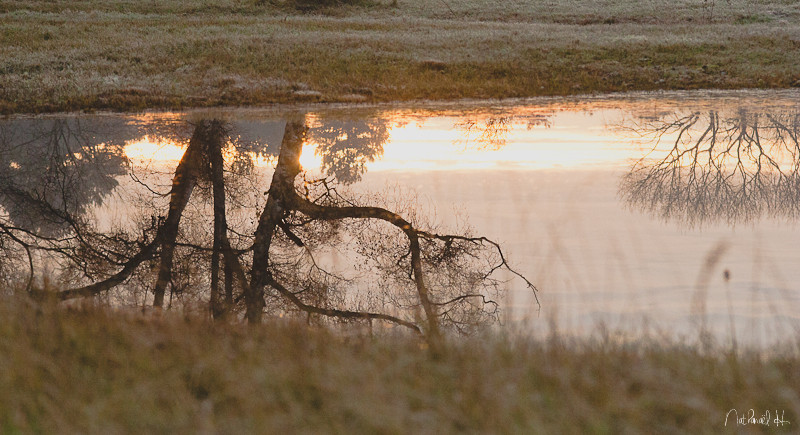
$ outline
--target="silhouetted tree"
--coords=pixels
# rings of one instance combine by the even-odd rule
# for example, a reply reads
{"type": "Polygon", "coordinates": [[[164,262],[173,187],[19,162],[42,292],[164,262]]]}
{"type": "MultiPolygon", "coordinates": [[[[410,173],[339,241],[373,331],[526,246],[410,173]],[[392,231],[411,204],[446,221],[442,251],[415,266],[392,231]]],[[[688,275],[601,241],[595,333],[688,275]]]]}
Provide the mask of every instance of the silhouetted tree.
{"type": "Polygon", "coordinates": [[[116,177],[126,173],[127,160],[121,151],[124,141],[137,131],[120,120],[95,123],[89,129],[76,118],[34,120],[28,119],[0,122],[0,203],[7,213],[10,222],[42,235],[53,236],[69,230],[70,219],[82,216],[88,207],[102,204],[104,197],[118,185],[116,177]]]}
{"type": "Polygon", "coordinates": [[[124,142],[137,134],[137,127],[117,118],[111,118],[87,125],[78,118],[50,119],[22,119],[0,121],[0,236],[4,248],[0,254],[0,269],[6,270],[4,276],[17,275],[20,268],[28,267],[28,288],[33,280],[33,252],[58,252],[71,261],[84,275],[93,276],[101,272],[104,263],[117,259],[119,244],[113,235],[95,233],[91,231],[92,224],[87,212],[90,208],[101,205],[106,196],[118,185],[117,177],[127,172],[127,160],[122,152],[124,142]],[[25,264],[20,264],[20,254],[26,258],[25,264]]]}
{"type": "Polygon", "coordinates": [[[637,162],[623,178],[620,188],[621,197],[633,207],[645,210],[666,219],[675,219],[691,225],[720,220],[730,223],[751,221],[765,216],[795,219],[800,215],[800,145],[797,140],[800,129],[800,112],[775,112],[753,113],[743,109],[733,114],[727,115],[714,111],[666,117],[641,122],[631,126],[634,131],[652,139],[654,143],[653,151],[637,162]],[[664,146],[665,138],[669,138],[669,143],[664,146]]]}
{"type": "MultiPolygon", "coordinates": [[[[191,287],[207,289],[194,293],[204,295],[215,319],[233,315],[242,303],[246,320],[259,323],[265,311],[273,313],[301,312],[310,318],[328,318],[343,321],[387,321],[422,333],[435,345],[444,326],[464,331],[496,317],[498,304],[492,299],[502,283],[494,274],[502,268],[516,275],[535,291],[534,286],[510,267],[498,243],[468,233],[438,234],[409,208],[409,217],[375,204],[361,204],[362,199],[340,195],[334,184],[356,181],[364,171],[366,163],[381,155],[389,131],[380,121],[318,123],[310,129],[301,115],[286,123],[263,206],[252,234],[240,234],[229,226],[227,205],[231,181],[249,171],[238,173],[234,169],[244,166],[242,158],[232,156],[226,164],[225,154],[269,155],[272,143],[246,144],[245,135],[232,133],[235,127],[217,120],[204,120],[192,123],[193,133],[173,176],[166,214],[153,213],[149,222],[142,222],[134,232],[105,234],[88,225],[73,227],[73,237],[56,240],[34,232],[24,232],[3,220],[1,228],[6,237],[0,237],[3,246],[11,240],[26,250],[40,250],[83,271],[84,284],[54,293],[42,288],[32,289],[34,296],[67,299],[100,295],[151,269],[154,273],[153,306],[164,307],[167,290],[172,295],[191,287]],[[333,251],[342,252],[347,260],[368,265],[382,285],[354,298],[353,278],[318,261],[317,254],[333,251]],[[332,176],[308,181],[300,166],[300,154],[310,132],[319,146],[324,171],[332,176]],[[198,229],[206,223],[201,214],[186,215],[196,190],[212,192],[213,237],[209,246],[198,229]],[[84,250],[93,252],[91,262],[80,257],[84,250]],[[233,233],[239,237],[235,246],[228,237],[233,233]],[[98,264],[90,274],[87,264],[98,264]]],[[[64,210],[68,221],[74,221],[74,210],[64,210]]]]}
{"type": "Polygon", "coordinates": [[[366,170],[366,164],[375,160],[383,155],[383,148],[389,137],[389,128],[384,120],[377,118],[353,120],[333,119],[322,118],[315,125],[308,129],[307,138],[317,145],[316,151],[322,158],[322,170],[329,175],[335,176],[337,181],[348,184],[358,181],[366,170]]]}

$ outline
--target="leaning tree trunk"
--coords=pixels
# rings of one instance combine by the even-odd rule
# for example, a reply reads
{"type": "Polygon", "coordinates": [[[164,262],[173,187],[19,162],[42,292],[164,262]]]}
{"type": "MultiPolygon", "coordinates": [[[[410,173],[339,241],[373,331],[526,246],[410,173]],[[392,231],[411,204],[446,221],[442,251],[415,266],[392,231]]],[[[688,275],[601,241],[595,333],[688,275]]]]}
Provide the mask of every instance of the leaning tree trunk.
{"type": "Polygon", "coordinates": [[[196,126],[188,147],[183,156],[175,172],[170,199],[168,215],[165,221],[159,230],[159,235],[161,246],[160,264],[154,291],[154,307],[163,307],[165,290],[171,279],[174,250],[182,214],[190,198],[197,181],[203,160],[203,149],[208,140],[210,131],[207,123],[202,122],[196,126]]]}
{"type": "Polygon", "coordinates": [[[367,219],[380,219],[392,224],[405,233],[410,243],[412,272],[421,304],[425,314],[427,335],[431,343],[438,343],[440,339],[437,313],[434,305],[431,301],[424,280],[418,231],[407,221],[397,214],[378,207],[333,207],[317,205],[298,195],[293,183],[301,170],[299,161],[307,129],[303,122],[293,120],[287,124],[278,160],[269,190],[269,196],[257,228],[253,248],[253,260],[250,286],[246,295],[246,316],[249,322],[260,322],[264,304],[264,286],[269,285],[299,308],[310,313],[315,313],[332,316],[373,318],[367,313],[354,313],[311,306],[302,302],[271,275],[269,260],[269,249],[274,235],[278,228],[283,229],[291,239],[292,235],[284,220],[289,214],[296,211],[318,220],[337,220],[346,218],[367,219]]]}
{"type": "Polygon", "coordinates": [[[287,199],[294,193],[294,179],[300,172],[300,165],[299,160],[307,129],[303,121],[292,120],[287,123],[275,171],[269,188],[267,202],[259,220],[255,235],[255,240],[253,246],[253,259],[250,285],[245,295],[246,317],[251,324],[260,322],[265,303],[264,298],[264,286],[272,279],[269,261],[269,251],[276,228],[281,224],[290,211],[286,203],[287,199]]]}

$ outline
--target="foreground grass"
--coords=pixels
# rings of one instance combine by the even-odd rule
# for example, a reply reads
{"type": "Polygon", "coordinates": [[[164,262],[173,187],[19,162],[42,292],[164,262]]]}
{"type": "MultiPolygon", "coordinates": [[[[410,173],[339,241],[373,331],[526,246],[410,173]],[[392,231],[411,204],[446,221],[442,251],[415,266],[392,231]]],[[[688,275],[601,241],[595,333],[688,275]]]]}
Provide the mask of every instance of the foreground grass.
{"type": "Polygon", "coordinates": [[[35,307],[24,303],[3,301],[0,305],[0,433],[213,433],[614,433],[733,432],[731,420],[725,428],[725,415],[730,409],[783,410],[791,426],[749,426],[744,429],[788,432],[800,423],[800,356],[795,349],[766,355],[748,351],[735,353],[651,340],[624,343],[602,337],[571,342],[557,336],[542,340],[496,335],[478,338],[451,340],[442,356],[434,359],[414,337],[386,334],[375,337],[340,333],[284,322],[272,322],[260,327],[226,326],[171,314],[156,318],[97,309],[70,310],[35,307]]]}
{"type": "Polygon", "coordinates": [[[278,0],[258,6],[254,0],[76,1],[8,0],[0,4],[0,113],[106,109],[129,110],[217,105],[256,105],[280,102],[317,101],[394,101],[398,100],[519,97],[633,90],[800,86],[796,60],[800,55],[800,4],[778,0],[735,0],[715,2],[696,0],[595,1],[583,0],[552,2],[529,0],[500,3],[481,0],[452,1],[400,0],[394,8],[388,2],[362,7],[345,6],[301,12],[278,0]]]}

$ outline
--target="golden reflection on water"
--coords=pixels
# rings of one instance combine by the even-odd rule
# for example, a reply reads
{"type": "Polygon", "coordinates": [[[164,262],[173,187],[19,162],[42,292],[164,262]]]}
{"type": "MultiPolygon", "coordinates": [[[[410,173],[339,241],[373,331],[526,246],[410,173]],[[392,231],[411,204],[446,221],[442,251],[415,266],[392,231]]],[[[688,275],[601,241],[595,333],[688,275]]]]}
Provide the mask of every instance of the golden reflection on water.
{"type": "MultiPolygon", "coordinates": [[[[389,171],[394,170],[417,171],[534,169],[560,168],[565,169],[591,165],[595,167],[618,167],[621,163],[635,157],[638,151],[629,146],[631,140],[615,138],[614,132],[606,129],[604,119],[577,113],[553,114],[551,126],[528,127],[525,122],[513,122],[504,137],[502,146],[490,147],[468,138],[457,126],[460,121],[458,117],[433,117],[420,122],[400,122],[398,114],[385,114],[390,137],[383,147],[383,154],[378,160],[368,163],[368,171],[389,171]]],[[[188,145],[163,138],[146,136],[126,144],[124,149],[127,157],[133,161],[178,162],[188,145]]],[[[311,139],[304,147],[300,161],[303,167],[310,170],[320,170],[323,158],[318,151],[318,144],[311,139]]],[[[274,158],[255,158],[257,166],[270,166],[274,164],[274,158]]]]}
{"type": "MultiPolygon", "coordinates": [[[[126,143],[123,149],[126,157],[130,160],[137,163],[146,162],[155,162],[173,165],[180,161],[188,146],[188,143],[179,143],[169,139],[159,138],[152,139],[147,136],[126,143]]],[[[309,145],[304,148],[303,157],[300,159],[303,166],[307,163],[312,167],[319,166],[319,159],[313,157],[313,148],[309,145]],[[304,152],[307,147],[312,151],[309,153],[304,152]],[[306,155],[311,155],[311,159],[306,155]]],[[[273,166],[275,158],[271,156],[257,156],[252,153],[248,153],[253,160],[255,165],[261,167],[273,166]]],[[[224,160],[229,163],[234,159],[235,150],[227,149],[222,151],[224,160]]]]}
{"type": "MultiPolygon", "coordinates": [[[[366,165],[370,172],[393,170],[416,171],[542,169],[555,168],[566,169],[590,166],[594,168],[617,168],[634,160],[647,159],[662,159],[677,151],[682,154],[676,162],[679,166],[684,166],[698,156],[686,152],[691,136],[700,137],[705,133],[699,125],[696,131],[668,131],[658,137],[631,130],[625,118],[630,115],[623,109],[607,108],[593,112],[554,111],[549,113],[546,123],[534,124],[516,112],[526,113],[526,108],[504,113],[504,118],[509,119],[508,129],[502,132],[501,145],[481,143],[479,135],[471,134],[460,128],[466,118],[478,122],[493,118],[486,114],[478,116],[433,116],[410,121],[404,112],[383,112],[380,120],[388,125],[389,138],[383,146],[382,156],[366,165]],[[678,150],[674,150],[676,142],[683,142],[678,150]]],[[[125,152],[128,159],[170,162],[178,162],[187,146],[164,138],[146,136],[125,145],[125,152]]],[[[301,163],[307,170],[317,170],[322,167],[323,159],[318,150],[318,145],[312,137],[303,148],[301,163]]],[[[777,148],[770,156],[783,169],[796,165],[797,155],[777,148]]],[[[715,163],[724,167],[732,165],[753,165],[759,163],[757,158],[753,160],[718,159],[715,163]]],[[[257,166],[274,166],[274,157],[253,156],[257,166]]],[[[767,150],[773,146],[765,137],[762,145],[767,150]]],[[[313,120],[319,121],[318,117],[309,116],[313,120]]]]}
{"type": "MultiPolygon", "coordinates": [[[[614,167],[644,157],[661,158],[675,138],[671,133],[662,137],[657,149],[653,150],[651,137],[642,137],[625,125],[632,119],[639,123],[690,109],[701,113],[716,112],[733,114],[741,109],[744,97],[734,92],[720,93],[675,92],[667,95],[646,95],[607,99],[587,97],[572,99],[540,100],[536,104],[475,107],[448,106],[443,109],[404,109],[374,110],[351,108],[339,112],[309,113],[304,116],[310,127],[331,120],[360,120],[359,116],[386,124],[390,135],[378,160],[367,164],[369,171],[402,170],[464,170],[578,168],[590,165],[595,168],[614,167]],[[487,119],[508,121],[507,130],[502,130],[502,146],[482,146],[477,140],[482,135],[465,132],[464,125],[488,125],[487,119]]],[[[125,145],[128,158],[158,161],[178,161],[186,147],[154,137],[145,137],[125,145]]],[[[747,92],[746,101],[758,110],[797,110],[794,93],[779,99],[780,92],[765,93],[747,92]]],[[[147,123],[157,119],[161,122],[178,123],[183,119],[221,115],[215,111],[202,112],[187,114],[169,113],[136,117],[137,122],[147,123]]],[[[280,113],[255,111],[224,112],[222,116],[227,119],[248,121],[279,120],[280,113]]],[[[317,144],[312,140],[304,147],[301,163],[305,169],[321,168],[323,158],[317,154],[317,144]]],[[[261,167],[275,164],[271,157],[258,157],[255,163],[261,167]]]]}
{"type": "Polygon", "coordinates": [[[127,158],[133,161],[143,161],[176,162],[180,161],[188,144],[180,144],[160,138],[151,138],[147,135],[142,138],[126,143],[124,147],[124,152],[127,158]]]}
{"type": "MultiPolygon", "coordinates": [[[[316,152],[316,144],[307,142],[303,146],[299,161],[303,169],[312,169],[310,170],[321,168],[322,164],[322,157],[316,152]]],[[[264,163],[268,163],[265,160],[264,163]]]]}
{"type": "Polygon", "coordinates": [[[599,119],[580,114],[558,114],[553,116],[553,127],[539,126],[529,129],[522,123],[514,123],[501,147],[492,147],[465,141],[461,131],[452,127],[458,121],[451,118],[435,118],[422,125],[410,124],[392,129],[390,143],[385,147],[383,159],[370,165],[370,171],[394,170],[466,170],[573,168],[588,165],[617,166],[620,161],[631,157],[631,151],[619,146],[619,141],[606,131],[599,119]]]}
{"type": "MultiPolygon", "coordinates": [[[[800,195],[789,196],[771,185],[796,193],[796,177],[770,178],[751,170],[759,165],[787,172],[799,166],[796,129],[797,98],[758,103],[748,113],[739,99],[699,100],[691,104],[658,100],[626,105],[621,103],[575,107],[513,108],[475,113],[457,111],[422,113],[398,110],[367,113],[366,117],[385,124],[388,138],[365,164],[372,177],[363,180],[365,190],[397,185],[419,190],[438,206],[441,219],[447,226],[458,219],[449,210],[463,212],[477,232],[501,241],[514,261],[541,289],[545,310],[559,309],[575,323],[591,326],[594,319],[617,318],[640,325],[642,315],[661,320],[668,327],[692,324],[691,301],[711,249],[719,243],[731,246],[715,268],[707,290],[707,313],[723,328],[734,315],[740,331],[749,324],[766,326],[748,327],[755,337],[767,330],[769,318],[797,319],[800,297],[795,284],[800,281],[797,220],[800,215],[800,195]],[[699,121],[679,139],[677,132],[659,133],[658,128],[696,113],[699,121]],[[727,140],[727,131],[742,131],[760,139],[738,145],[727,140]],[[465,132],[464,125],[483,127],[499,124],[504,128],[490,134],[465,132]],[[637,184],[640,195],[627,194],[620,188],[642,180],[660,181],[637,184]],[[784,145],[776,142],[775,125],[793,126],[783,137],[784,145]],[[684,180],[715,180],[714,189],[684,180]],[[736,188],[745,184],[752,200],[746,200],[736,188]],[[624,173],[635,169],[637,176],[622,184],[624,173]],[[708,125],[720,126],[712,143],[708,125]],[[739,167],[738,177],[731,177],[730,167],[739,167]],[[624,198],[642,199],[625,206],[624,198]],[[726,198],[708,192],[731,192],[726,198]],[[705,223],[687,227],[685,221],[705,223]],[[495,142],[481,143],[487,136],[495,142]],[[694,163],[691,175],[685,170],[694,163]]],[[[171,171],[184,153],[187,143],[150,135],[125,143],[125,155],[136,165],[153,163],[171,171]]],[[[273,168],[282,132],[278,113],[262,117],[281,129],[271,136],[269,147],[243,148],[258,168],[273,168]]],[[[304,168],[315,171],[323,166],[322,146],[311,136],[299,160],[304,168]]],[[[306,118],[312,128],[337,121],[341,132],[362,119],[348,113],[306,118]]],[[[524,317],[531,304],[520,292],[508,304],[524,317]]],[[[235,157],[236,149],[229,146],[225,156],[229,162],[235,157]]],[[[250,115],[251,127],[263,121],[260,115],[250,115]]],[[[230,116],[233,129],[246,117],[230,116]]]]}

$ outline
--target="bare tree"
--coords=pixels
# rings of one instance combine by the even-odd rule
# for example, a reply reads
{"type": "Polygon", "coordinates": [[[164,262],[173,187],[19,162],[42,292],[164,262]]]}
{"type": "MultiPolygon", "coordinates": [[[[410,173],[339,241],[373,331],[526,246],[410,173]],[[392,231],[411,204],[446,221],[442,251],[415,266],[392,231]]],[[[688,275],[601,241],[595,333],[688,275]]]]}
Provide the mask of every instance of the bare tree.
{"type": "Polygon", "coordinates": [[[632,207],[645,210],[666,219],[674,219],[692,225],[722,220],[731,223],[752,221],[763,216],[796,219],[800,214],[800,145],[797,140],[800,129],[800,114],[796,112],[788,113],[753,113],[741,109],[734,114],[725,115],[715,111],[678,115],[645,121],[630,126],[634,131],[653,140],[653,151],[638,161],[623,178],[620,187],[620,195],[632,207]],[[669,138],[670,142],[664,148],[664,138],[669,138]]]}
{"type": "MultiPolygon", "coordinates": [[[[26,251],[41,251],[82,272],[80,278],[85,284],[54,292],[41,288],[30,288],[35,297],[54,297],[61,300],[100,295],[154,269],[153,306],[164,307],[167,291],[171,296],[183,288],[201,287],[212,315],[218,319],[236,314],[241,303],[244,317],[255,324],[266,313],[303,313],[306,317],[342,321],[381,321],[399,325],[425,335],[433,343],[438,343],[444,327],[466,332],[477,325],[497,318],[498,306],[494,299],[504,283],[494,275],[501,269],[509,270],[535,292],[533,284],[511,268],[498,243],[465,231],[458,234],[439,234],[408,208],[409,218],[385,207],[362,203],[365,199],[341,194],[336,183],[354,181],[364,170],[364,164],[380,154],[388,136],[386,127],[371,121],[361,126],[350,123],[315,127],[328,177],[308,180],[300,165],[300,153],[310,131],[302,115],[286,123],[275,166],[256,226],[249,235],[229,227],[227,204],[238,168],[249,167],[240,156],[225,162],[225,147],[232,147],[228,154],[255,150],[242,145],[242,136],[231,135],[231,126],[214,119],[194,123],[192,136],[173,176],[166,215],[154,215],[135,230],[107,235],[87,225],[72,225],[68,238],[53,238],[0,219],[0,248],[12,244],[26,251]],[[382,284],[354,297],[354,278],[325,265],[317,256],[333,249],[368,270],[382,284]],[[210,246],[203,240],[203,214],[187,216],[188,207],[197,190],[212,192],[213,237],[210,246]],[[81,257],[82,252],[92,252],[91,262],[81,257]],[[235,246],[228,237],[237,234],[235,246]],[[91,272],[87,264],[97,264],[91,272]]],[[[76,218],[67,210],[66,217],[72,223],[76,218]]]]}

